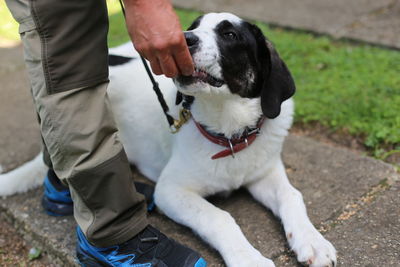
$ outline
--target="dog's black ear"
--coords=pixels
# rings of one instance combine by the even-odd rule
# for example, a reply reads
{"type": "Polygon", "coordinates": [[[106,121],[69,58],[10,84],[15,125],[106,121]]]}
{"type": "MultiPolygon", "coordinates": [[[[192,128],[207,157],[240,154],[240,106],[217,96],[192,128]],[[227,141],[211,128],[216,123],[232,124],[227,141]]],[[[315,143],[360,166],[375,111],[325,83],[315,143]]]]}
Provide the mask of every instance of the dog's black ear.
{"type": "Polygon", "coordinates": [[[183,100],[183,94],[181,92],[177,91],[175,103],[175,105],[179,105],[183,100]]]}
{"type": "Polygon", "coordinates": [[[253,25],[253,33],[256,38],[258,48],[257,59],[262,70],[260,74],[262,75],[260,83],[261,87],[261,105],[263,114],[267,117],[272,119],[278,116],[281,110],[281,103],[292,96],[295,91],[295,84],[293,79],[289,70],[269,40],[267,40],[261,31],[257,26],[253,25]]]}

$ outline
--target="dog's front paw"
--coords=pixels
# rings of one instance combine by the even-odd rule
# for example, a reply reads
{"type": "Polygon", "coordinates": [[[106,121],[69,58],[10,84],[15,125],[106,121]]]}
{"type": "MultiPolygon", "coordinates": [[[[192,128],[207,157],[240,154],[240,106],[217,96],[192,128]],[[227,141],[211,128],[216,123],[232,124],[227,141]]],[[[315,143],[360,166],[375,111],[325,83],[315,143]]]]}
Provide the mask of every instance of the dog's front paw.
{"type": "Polygon", "coordinates": [[[315,228],[311,230],[305,231],[298,233],[289,233],[287,237],[291,248],[297,256],[297,260],[302,263],[308,266],[313,267],[332,267],[336,266],[336,251],[332,244],[321,235],[315,228]]]}

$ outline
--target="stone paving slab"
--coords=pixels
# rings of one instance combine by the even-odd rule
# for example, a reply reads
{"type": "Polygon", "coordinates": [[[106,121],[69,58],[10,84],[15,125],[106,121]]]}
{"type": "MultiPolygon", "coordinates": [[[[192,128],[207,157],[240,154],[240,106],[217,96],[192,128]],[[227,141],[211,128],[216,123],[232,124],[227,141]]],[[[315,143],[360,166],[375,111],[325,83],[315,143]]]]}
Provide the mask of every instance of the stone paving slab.
{"type": "Polygon", "coordinates": [[[382,195],[378,196],[378,198],[371,206],[355,215],[345,224],[339,226],[327,234],[327,237],[333,240],[339,252],[339,260],[340,266],[358,266],[373,267],[377,266],[392,267],[396,267],[400,266],[400,182],[398,182],[388,190],[389,191],[382,195]]]}
{"type": "MultiPolygon", "coordinates": [[[[399,177],[390,165],[366,157],[362,157],[345,149],[328,146],[303,137],[290,136],[285,145],[283,154],[289,177],[295,186],[302,191],[312,221],[318,226],[331,222],[346,210],[347,206],[360,198],[383,181],[390,183],[399,177]]],[[[36,122],[28,90],[24,90],[23,74],[22,69],[4,64],[0,65],[0,81],[11,86],[0,89],[0,145],[0,163],[8,170],[34,156],[38,151],[40,142],[36,122]],[[12,87],[13,81],[20,86],[12,87]]],[[[73,254],[75,241],[74,230],[75,223],[72,218],[51,218],[41,211],[40,202],[41,188],[27,193],[0,200],[1,215],[10,218],[24,235],[45,249],[56,262],[61,262],[63,266],[74,264],[73,254]]],[[[277,219],[263,207],[256,202],[242,189],[227,198],[211,198],[212,202],[231,213],[235,218],[250,242],[266,256],[276,258],[277,266],[293,266],[294,259],[287,251],[282,229],[277,219]]],[[[200,251],[212,266],[223,266],[223,262],[217,253],[201,241],[188,229],[178,225],[162,215],[156,213],[150,216],[150,221],[170,236],[200,251]]],[[[352,232],[350,227],[332,236],[333,243],[338,246],[339,254],[350,262],[357,259],[336,237],[341,233],[352,232]]],[[[20,48],[8,49],[0,49],[0,57],[14,54],[14,63],[18,66],[20,48]]],[[[370,236],[378,238],[382,233],[372,227],[369,231],[370,236]]],[[[394,209],[399,206],[393,202],[384,209],[394,209]]],[[[342,228],[333,228],[330,233],[342,228]]],[[[346,227],[348,223],[344,222],[342,227],[346,227]]]]}
{"type": "Polygon", "coordinates": [[[384,5],[380,8],[375,9],[358,17],[351,23],[339,29],[332,34],[338,37],[347,37],[353,39],[360,39],[372,43],[385,45],[391,47],[400,48],[400,1],[396,0],[391,2],[386,6],[384,5]]]}
{"type": "Polygon", "coordinates": [[[371,189],[370,188],[386,179],[391,183],[399,178],[392,166],[368,157],[361,156],[353,152],[346,149],[334,147],[316,142],[309,138],[294,136],[290,136],[286,141],[283,157],[289,176],[294,186],[300,190],[303,194],[304,200],[308,208],[308,213],[313,222],[318,224],[338,216],[346,205],[353,202],[371,189]]]}
{"type": "Polygon", "coordinates": [[[260,0],[173,0],[174,6],[207,12],[231,12],[247,19],[262,21],[273,25],[310,31],[322,34],[328,34],[336,38],[348,38],[396,48],[400,49],[400,0],[354,0],[350,1],[346,0],[260,0]]]}
{"type": "MultiPolygon", "coordinates": [[[[284,154],[285,161],[288,167],[290,180],[302,191],[309,210],[309,214],[313,222],[318,225],[336,216],[342,212],[347,204],[360,197],[371,187],[377,184],[383,179],[387,178],[391,180],[397,179],[397,175],[389,165],[367,158],[361,158],[357,155],[349,151],[324,145],[303,137],[291,136],[286,143],[284,154]],[[349,170],[351,163],[361,167],[353,172],[349,170]]],[[[7,215],[13,218],[28,237],[38,240],[45,249],[54,257],[73,264],[74,235],[73,233],[74,223],[72,218],[53,218],[49,217],[41,211],[40,202],[41,188],[27,193],[0,200],[0,205],[7,215]]],[[[267,257],[277,257],[286,251],[286,246],[283,232],[277,219],[273,217],[271,213],[255,202],[244,190],[235,193],[227,198],[213,198],[211,201],[232,214],[251,243],[267,257]]],[[[218,254],[193,235],[190,230],[176,224],[160,214],[155,213],[149,217],[151,222],[169,235],[186,244],[199,250],[213,267],[223,265],[218,254]]],[[[342,255],[347,251],[340,251],[342,255]]]]}
{"type": "Polygon", "coordinates": [[[22,55],[22,48],[20,46],[12,48],[0,48],[0,82],[1,80],[0,90],[0,163],[6,171],[18,166],[32,157],[39,150],[39,145],[37,141],[39,137],[38,125],[29,88],[28,77],[22,55]]]}

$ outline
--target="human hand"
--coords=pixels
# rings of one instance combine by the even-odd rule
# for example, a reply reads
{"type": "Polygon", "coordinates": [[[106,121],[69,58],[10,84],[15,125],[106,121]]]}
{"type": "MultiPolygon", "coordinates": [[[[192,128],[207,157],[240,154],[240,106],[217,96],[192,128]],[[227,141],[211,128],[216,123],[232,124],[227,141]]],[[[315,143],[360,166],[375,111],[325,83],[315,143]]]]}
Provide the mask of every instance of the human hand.
{"type": "Polygon", "coordinates": [[[163,74],[168,77],[175,77],[179,74],[188,76],[192,74],[194,70],[194,65],[183,34],[179,20],[169,0],[124,0],[126,12],[126,23],[129,34],[137,51],[150,62],[151,67],[154,73],[158,75],[163,74]]]}

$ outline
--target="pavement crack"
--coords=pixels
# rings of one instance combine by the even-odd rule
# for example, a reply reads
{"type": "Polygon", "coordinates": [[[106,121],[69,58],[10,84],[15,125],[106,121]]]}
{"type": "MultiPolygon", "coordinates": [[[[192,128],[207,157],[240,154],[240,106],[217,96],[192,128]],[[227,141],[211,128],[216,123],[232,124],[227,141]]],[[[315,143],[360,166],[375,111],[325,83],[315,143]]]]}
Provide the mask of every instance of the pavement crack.
{"type": "Polygon", "coordinates": [[[371,187],[369,191],[364,194],[359,198],[353,202],[345,206],[344,210],[335,218],[322,223],[319,225],[318,229],[321,233],[325,233],[330,231],[337,226],[343,224],[355,215],[364,208],[374,202],[379,196],[390,188],[394,184],[394,180],[386,178],[383,178],[379,183],[372,187],[371,187]]]}

